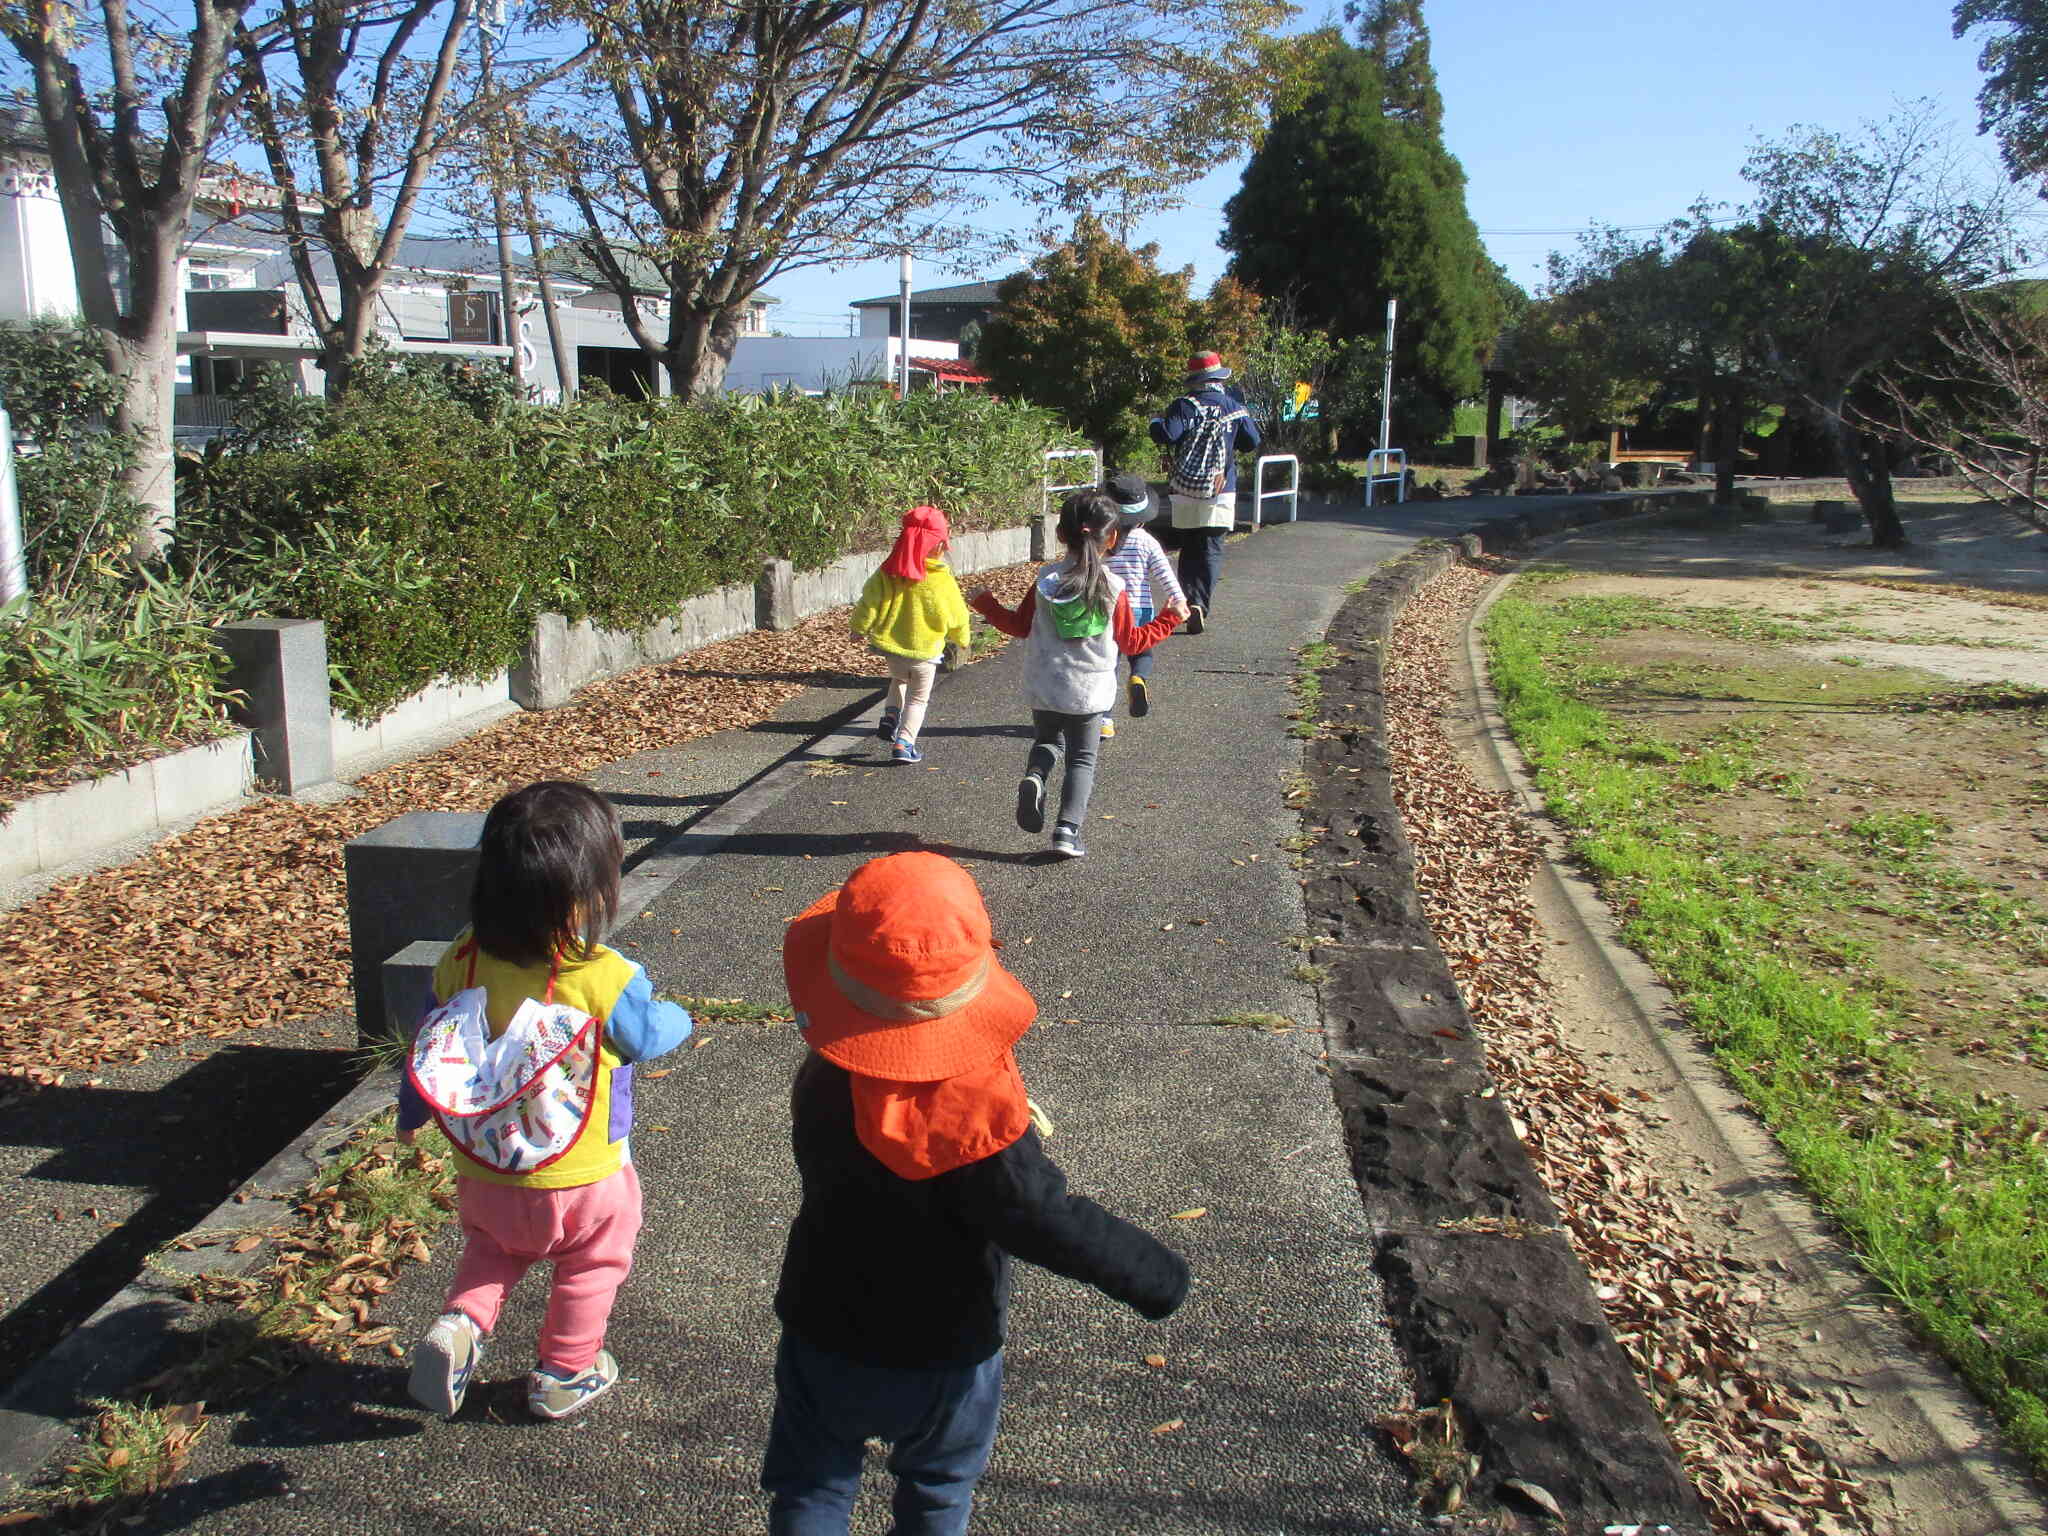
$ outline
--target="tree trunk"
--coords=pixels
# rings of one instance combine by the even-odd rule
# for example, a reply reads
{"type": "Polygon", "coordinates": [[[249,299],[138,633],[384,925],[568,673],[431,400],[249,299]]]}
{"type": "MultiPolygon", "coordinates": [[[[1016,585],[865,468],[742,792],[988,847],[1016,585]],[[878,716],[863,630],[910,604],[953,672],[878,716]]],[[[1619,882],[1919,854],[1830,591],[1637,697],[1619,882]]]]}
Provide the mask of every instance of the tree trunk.
{"type": "Polygon", "coordinates": [[[146,243],[138,239],[131,247],[130,311],[102,332],[109,366],[122,382],[122,393],[113,413],[112,431],[129,444],[132,456],[120,484],[137,509],[130,540],[131,557],[139,563],[154,562],[164,557],[174,535],[173,415],[179,287],[178,242],[185,220],[181,212],[158,220],[146,243]]]}
{"type": "Polygon", "coordinates": [[[136,340],[109,338],[109,365],[122,380],[122,393],[113,414],[112,431],[130,445],[132,457],[121,477],[121,486],[138,510],[130,538],[131,557],[140,564],[162,560],[172,541],[175,525],[172,416],[176,362],[174,310],[136,340]]]}
{"type": "Polygon", "coordinates": [[[743,302],[724,309],[679,313],[672,327],[670,345],[662,359],[669,372],[673,392],[693,398],[718,394],[737,345],[743,302]]]}
{"type": "Polygon", "coordinates": [[[1817,410],[1819,423],[1833,445],[1842,473],[1868,520],[1875,548],[1894,549],[1906,547],[1907,541],[1893,502],[1889,472],[1880,455],[1874,472],[1861,434],[1852,429],[1843,416],[1844,399],[1835,397],[1817,410]]]}
{"type": "Polygon", "coordinates": [[[1714,415],[1714,448],[1716,472],[1714,501],[1718,506],[1733,507],[1735,500],[1734,484],[1744,416],[1740,398],[1728,397],[1717,402],[1714,415]]]}

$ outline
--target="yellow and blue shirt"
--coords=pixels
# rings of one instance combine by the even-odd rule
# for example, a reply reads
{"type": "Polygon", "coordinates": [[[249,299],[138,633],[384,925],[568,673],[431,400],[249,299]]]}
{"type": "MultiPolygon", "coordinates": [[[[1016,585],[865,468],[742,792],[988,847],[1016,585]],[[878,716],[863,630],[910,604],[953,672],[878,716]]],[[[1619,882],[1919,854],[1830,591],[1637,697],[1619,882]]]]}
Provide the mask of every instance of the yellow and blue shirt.
{"type": "MultiPolygon", "coordinates": [[[[667,1054],[688,1038],[693,1028],[689,1014],[677,1004],[655,999],[645,969],[602,944],[585,958],[563,957],[553,975],[552,1002],[571,1006],[601,1021],[602,1031],[592,1107],[582,1133],[566,1153],[536,1171],[510,1175],[487,1168],[456,1148],[461,1176],[498,1184],[553,1189],[592,1184],[620,1170],[630,1158],[628,1139],[633,1121],[633,1064],[667,1054]]],[[[442,1004],[472,985],[486,989],[488,1017],[494,1037],[502,1034],[525,1000],[549,998],[550,966],[514,966],[476,948],[465,934],[449,944],[434,973],[434,1001],[442,1004]]],[[[407,1079],[400,1088],[399,1129],[417,1129],[431,1118],[427,1105],[407,1079]]]]}

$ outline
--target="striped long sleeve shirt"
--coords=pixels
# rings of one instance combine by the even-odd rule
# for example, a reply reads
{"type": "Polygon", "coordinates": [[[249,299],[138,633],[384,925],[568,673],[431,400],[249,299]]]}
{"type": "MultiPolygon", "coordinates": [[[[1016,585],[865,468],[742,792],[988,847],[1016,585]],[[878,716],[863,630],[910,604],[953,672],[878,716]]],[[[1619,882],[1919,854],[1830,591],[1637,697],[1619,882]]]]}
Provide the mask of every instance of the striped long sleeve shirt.
{"type": "Polygon", "coordinates": [[[1166,554],[1156,539],[1142,527],[1125,532],[1104,564],[1121,579],[1130,600],[1134,622],[1141,624],[1150,620],[1158,610],[1161,602],[1180,600],[1184,594],[1166,554]]]}

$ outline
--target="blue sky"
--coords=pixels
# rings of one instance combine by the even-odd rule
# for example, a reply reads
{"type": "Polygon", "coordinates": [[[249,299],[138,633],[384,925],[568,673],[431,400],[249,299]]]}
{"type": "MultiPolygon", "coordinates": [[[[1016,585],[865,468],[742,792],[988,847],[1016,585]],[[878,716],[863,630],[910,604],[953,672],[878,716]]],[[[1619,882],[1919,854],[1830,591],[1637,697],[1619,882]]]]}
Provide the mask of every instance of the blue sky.
{"type": "MultiPolygon", "coordinates": [[[[1805,122],[1848,134],[1907,100],[1928,97],[1995,175],[1992,141],[1975,137],[1979,36],[1952,38],[1949,5],[1936,0],[1641,0],[1626,4],[1555,0],[1541,8],[1499,0],[1427,0],[1425,14],[1445,112],[1445,139],[1468,175],[1467,203],[1493,257],[1533,292],[1549,250],[1570,247],[1589,222],[1654,226],[1682,212],[1697,196],[1737,203],[1747,195],[1739,173],[1750,143],[1805,122]]],[[[777,323],[791,333],[844,333],[845,306],[853,300],[896,290],[894,262],[789,273],[772,284],[777,323]]],[[[1222,272],[1226,256],[1216,246],[1224,204],[1238,186],[1240,161],[1189,187],[1185,209],[1144,222],[1135,238],[1158,242],[1165,265],[1194,267],[1198,292],[1222,272]]],[[[1004,269],[957,271],[920,263],[918,288],[999,275],[1004,269]]]]}

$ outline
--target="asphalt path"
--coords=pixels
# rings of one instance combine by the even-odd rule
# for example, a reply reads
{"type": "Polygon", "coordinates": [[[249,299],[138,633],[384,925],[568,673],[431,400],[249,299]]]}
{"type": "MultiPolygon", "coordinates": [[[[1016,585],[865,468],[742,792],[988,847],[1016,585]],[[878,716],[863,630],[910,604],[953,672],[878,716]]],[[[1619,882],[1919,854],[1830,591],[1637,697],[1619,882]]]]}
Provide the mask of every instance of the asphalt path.
{"type": "MultiPolygon", "coordinates": [[[[1155,1326],[1075,1283],[1024,1268],[1016,1291],[1003,1428],[976,1516],[980,1533],[1348,1533],[1421,1530],[1374,1418],[1406,1400],[1406,1374],[1389,1341],[1364,1217],[1322,1065],[1314,990],[1295,946],[1306,925],[1287,842],[1301,827],[1283,797],[1303,757],[1287,726],[1296,651],[1321,635],[1349,585],[1422,535],[1464,526],[1455,503],[1317,515],[1231,544],[1209,633],[1168,641],[1154,676],[1155,711],[1105,744],[1083,861],[1053,863],[1011,817],[1028,743],[1017,649],[945,679],[935,696],[920,767],[893,767],[872,735],[875,690],[817,689],[755,728],[691,746],[688,783],[658,754],[599,775],[631,821],[669,824],[731,804],[730,791],[794,749],[802,763],[776,797],[736,831],[671,836],[659,854],[682,872],[613,933],[667,994],[783,1004],[779,946],[785,921],[875,853],[928,846],[969,863],[986,896],[1005,957],[1042,1009],[1018,1050],[1027,1083],[1057,1126],[1049,1147],[1075,1185],[1187,1253],[1197,1286],[1177,1317],[1155,1326]],[[1288,1020],[1248,1028],[1246,1012],[1288,1020]]],[[[699,1039],[640,1084],[634,1152],[648,1196],[648,1223],[610,1334],[627,1379],[605,1402],[564,1425],[534,1425],[518,1402],[544,1292],[536,1276],[514,1296],[464,1415],[445,1426],[408,1405],[398,1361],[309,1370],[217,1422],[200,1442],[188,1480],[139,1529],[234,1532],[423,1530],[560,1536],[760,1530],[765,1502],[753,1486],[772,1397],[773,1285],[797,1191],[788,1146],[786,1087],[802,1046],[786,1022],[706,1021],[699,1039]]],[[[454,1255],[448,1241],[388,1299],[381,1316],[412,1336],[433,1317],[454,1255]]],[[[875,1476],[854,1529],[886,1529],[885,1477],[875,1476]]]]}

